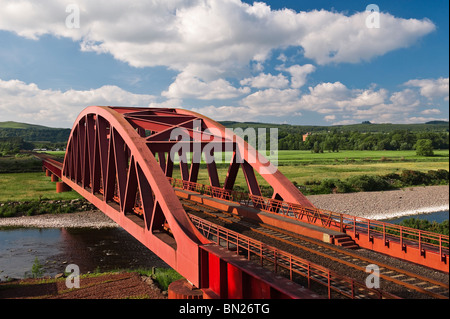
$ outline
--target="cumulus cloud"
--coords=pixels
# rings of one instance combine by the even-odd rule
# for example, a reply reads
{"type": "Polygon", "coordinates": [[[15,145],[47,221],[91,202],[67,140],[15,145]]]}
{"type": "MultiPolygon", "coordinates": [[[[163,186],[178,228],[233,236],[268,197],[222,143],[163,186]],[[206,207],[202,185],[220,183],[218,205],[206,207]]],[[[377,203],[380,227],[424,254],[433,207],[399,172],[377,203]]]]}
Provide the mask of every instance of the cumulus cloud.
{"type": "Polygon", "coordinates": [[[214,81],[206,82],[196,77],[183,72],[178,75],[173,83],[169,87],[167,91],[162,92],[162,95],[168,98],[176,99],[189,98],[194,98],[202,100],[223,99],[228,99],[237,97],[250,92],[249,87],[236,88],[227,81],[220,78],[214,81]]]}
{"type": "Polygon", "coordinates": [[[49,0],[31,1],[0,0],[0,29],[14,32],[21,36],[36,39],[45,34],[69,38],[79,42],[82,50],[108,54],[135,67],[156,66],[165,66],[182,71],[190,64],[197,63],[216,67],[222,70],[247,66],[249,61],[265,61],[274,49],[294,46],[303,48],[305,56],[320,64],[348,62],[352,63],[370,59],[390,51],[409,46],[436,28],[430,20],[407,19],[398,18],[386,13],[380,13],[381,29],[370,29],[365,26],[366,12],[359,12],[349,16],[343,13],[320,10],[296,12],[289,9],[273,10],[266,4],[258,2],[251,4],[244,3],[239,0],[194,0],[190,1],[174,0],[138,1],[129,2],[116,0],[100,1],[80,0],[76,2],[80,10],[80,29],[70,29],[65,26],[67,1],[49,0]]]}
{"type": "MultiPolygon", "coordinates": [[[[160,94],[168,101],[160,101],[152,95],[133,94],[112,85],[85,91],[42,90],[34,84],[17,81],[0,81],[0,109],[6,117],[15,112],[31,120],[47,122],[59,113],[72,117],[69,124],[83,107],[89,104],[132,105],[182,105],[182,100],[191,98],[203,101],[243,98],[234,105],[227,101],[224,106],[210,106],[197,107],[197,111],[218,119],[231,118],[257,118],[260,114],[278,116],[299,114],[303,111],[315,112],[323,115],[327,121],[375,120],[379,121],[404,120],[407,113],[419,108],[419,97],[448,99],[448,79],[412,80],[405,83],[408,88],[402,91],[390,93],[383,89],[352,89],[340,82],[325,82],[300,90],[307,85],[307,77],[317,69],[313,64],[281,66],[277,69],[281,74],[263,73],[264,65],[276,50],[295,48],[315,64],[321,65],[367,61],[395,50],[411,46],[437,27],[428,19],[403,19],[384,12],[380,13],[380,29],[369,29],[365,24],[368,12],[357,12],[350,15],[336,11],[318,10],[296,12],[289,9],[274,10],[264,3],[258,2],[250,4],[237,0],[162,0],[129,2],[116,0],[76,0],[80,13],[80,29],[65,26],[67,1],[57,0],[0,0],[0,30],[10,31],[29,39],[37,40],[44,35],[69,38],[78,43],[81,50],[109,55],[134,67],[164,66],[178,72],[172,84],[160,94]],[[257,73],[253,77],[248,76],[250,70],[257,73]]],[[[276,59],[282,63],[293,62],[281,51],[276,59]]]]}
{"type": "Polygon", "coordinates": [[[234,107],[230,106],[220,107],[209,106],[203,109],[198,107],[197,112],[206,112],[221,119],[231,119],[235,116],[244,117],[255,120],[262,116],[282,117],[287,116],[298,116],[307,111],[323,115],[325,121],[335,125],[340,124],[359,123],[366,120],[376,123],[414,123],[418,121],[423,122],[437,119],[431,116],[443,113],[437,108],[420,109],[424,104],[421,98],[420,90],[416,90],[408,88],[400,91],[390,92],[383,88],[370,87],[365,89],[351,89],[341,82],[322,82],[314,86],[308,87],[308,92],[304,93],[297,89],[288,88],[284,89],[269,88],[252,93],[241,100],[238,106],[234,107]],[[425,115],[420,117],[415,114],[425,115]]]}
{"type": "Polygon", "coordinates": [[[271,74],[260,73],[260,74],[254,77],[248,78],[246,78],[240,81],[241,86],[242,85],[250,85],[251,87],[258,88],[286,88],[289,84],[289,80],[282,74],[281,73],[275,76],[271,74]]]}
{"type": "Polygon", "coordinates": [[[420,88],[420,94],[425,97],[431,100],[437,98],[444,98],[447,102],[449,99],[449,78],[440,78],[438,79],[417,79],[411,80],[405,83],[406,86],[416,87],[420,88]]]}
{"type": "Polygon", "coordinates": [[[302,66],[300,65],[294,65],[287,68],[283,67],[279,68],[286,71],[290,73],[291,75],[291,87],[294,88],[299,88],[305,85],[307,75],[315,71],[316,67],[311,64],[307,64],[302,66]]]}
{"type": "Polygon", "coordinates": [[[436,114],[441,114],[441,111],[438,109],[434,108],[432,109],[428,109],[421,111],[421,114],[427,115],[436,114]]]}
{"type": "Polygon", "coordinates": [[[116,86],[105,86],[95,89],[81,91],[75,90],[69,90],[65,91],[46,89],[40,89],[36,84],[32,83],[28,84],[18,80],[14,80],[4,81],[0,79],[0,112],[2,121],[19,119],[28,123],[35,123],[57,127],[71,127],[78,114],[86,107],[90,105],[109,105],[146,106],[152,103],[156,100],[155,96],[150,95],[136,94],[126,91],[116,86]]]}

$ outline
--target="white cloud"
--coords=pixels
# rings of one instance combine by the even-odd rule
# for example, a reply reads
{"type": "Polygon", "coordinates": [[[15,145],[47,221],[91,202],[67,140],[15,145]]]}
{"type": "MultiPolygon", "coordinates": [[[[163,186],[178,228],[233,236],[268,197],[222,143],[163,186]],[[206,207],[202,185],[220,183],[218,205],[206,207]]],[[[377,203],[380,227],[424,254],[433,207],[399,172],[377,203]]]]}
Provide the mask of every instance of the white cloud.
{"type": "Polygon", "coordinates": [[[380,28],[366,28],[365,21],[369,12],[362,12],[347,16],[338,13],[323,11],[313,11],[303,16],[301,22],[308,25],[306,34],[300,39],[299,43],[304,49],[304,55],[309,58],[314,59],[318,64],[339,63],[346,62],[355,63],[365,60],[369,60],[374,57],[382,55],[390,51],[410,46],[419,38],[435,30],[435,26],[430,20],[403,19],[397,18],[387,13],[380,13],[380,28]]]}
{"type": "Polygon", "coordinates": [[[324,82],[308,88],[308,92],[303,94],[299,89],[283,89],[269,88],[252,93],[241,100],[238,106],[223,106],[219,107],[211,106],[196,109],[197,112],[209,115],[213,118],[233,120],[234,119],[257,120],[265,116],[275,117],[294,117],[306,112],[313,112],[323,115],[323,120],[334,125],[359,123],[367,120],[373,123],[415,123],[439,119],[428,116],[442,114],[441,121],[446,119],[443,111],[436,107],[420,111],[423,102],[419,90],[407,88],[401,91],[391,92],[383,88],[376,88],[372,86],[366,89],[351,89],[340,82],[324,82]],[[417,116],[421,114],[426,116],[417,116]]]}
{"type": "Polygon", "coordinates": [[[324,120],[328,122],[334,121],[336,118],[336,116],[334,115],[328,115],[324,117],[324,120]]]}
{"type": "Polygon", "coordinates": [[[235,88],[227,81],[223,79],[218,79],[210,82],[206,82],[194,76],[183,72],[178,75],[173,83],[169,87],[167,91],[162,92],[162,96],[173,99],[194,98],[202,100],[223,99],[228,99],[237,97],[250,92],[250,88],[246,87],[240,88],[235,88]]]}
{"type": "Polygon", "coordinates": [[[242,85],[250,85],[251,87],[258,88],[286,88],[289,84],[289,80],[282,74],[281,73],[276,76],[269,74],[261,73],[257,76],[253,77],[244,79],[240,81],[241,86],[242,85]]]}
{"type": "MultiPolygon", "coordinates": [[[[111,55],[116,59],[137,67],[163,66],[179,72],[170,86],[161,94],[167,101],[158,101],[155,96],[130,93],[115,86],[107,86],[85,91],[41,90],[36,85],[15,81],[0,81],[0,110],[5,117],[15,113],[34,121],[53,122],[63,114],[72,119],[62,121],[70,125],[80,110],[89,104],[132,105],[182,105],[182,99],[190,98],[204,100],[242,98],[235,106],[213,106],[197,107],[214,118],[234,117],[242,119],[246,116],[256,118],[261,114],[272,116],[286,116],[308,110],[321,114],[329,121],[352,121],[361,119],[375,121],[407,120],[413,111],[419,112],[420,95],[428,99],[443,98],[448,100],[448,78],[407,81],[405,90],[390,94],[384,89],[352,89],[340,82],[322,83],[310,87],[303,95],[299,89],[307,85],[307,76],[317,69],[311,64],[281,67],[277,70],[290,73],[290,88],[286,74],[261,73],[267,60],[276,49],[297,48],[303,56],[320,65],[339,63],[356,63],[369,60],[397,49],[408,47],[435,30],[435,25],[427,19],[403,19],[381,12],[379,29],[369,29],[364,25],[368,12],[359,12],[349,15],[335,11],[317,10],[297,12],[289,9],[273,10],[263,2],[248,4],[238,0],[162,0],[129,2],[114,0],[77,0],[76,4],[80,7],[80,29],[70,29],[65,26],[67,1],[59,0],[0,0],[0,30],[10,31],[27,38],[37,40],[45,34],[72,39],[79,43],[81,50],[111,55]],[[247,77],[251,67],[259,74],[254,77],[247,77]],[[252,93],[249,86],[259,90],[252,93]]],[[[285,64],[288,59],[282,51],[277,59],[285,64]]]]}
{"type": "Polygon", "coordinates": [[[116,86],[103,86],[99,88],[82,91],[76,90],[58,91],[60,90],[41,89],[34,83],[27,84],[21,81],[15,80],[4,81],[0,79],[0,112],[2,121],[10,120],[41,124],[56,127],[72,127],[73,123],[80,112],[86,107],[90,105],[107,105],[147,106],[155,100],[153,95],[135,94],[124,90],[116,86]]]}
{"type": "Polygon", "coordinates": [[[291,87],[294,88],[299,88],[305,85],[307,75],[315,71],[316,67],[311,64],[307,64],[302,66],[300,65],[294,65],[290,67],[286,68],[280,68],[290,73],[291,75],[291,87]]]}
{"type": "Polygon", "coordinates": [[[438,109],[434,108],[432,109],[428,109],[424,110],[421,112],[419,113],[426,115],[437,114],[441,114],[441,111],[438,109]]]}
{"type": "Polygon", "coordinates": [[[246,107],[234,106],[219,106],[209,105],[211,106],[198,107],[190,109],[203,115],[211,118],[216,121],[225,120],[234,120],[241,119],[245,118],[245,120],[249,120],[257,118],[258,113],[253,112],[252,110],[246,107]]]}
{"type": "Polygon", "coordinates": [[[348,16],[342,13],[323,10],[318,11],[298,12],[289,9],[273,10],[266,4],[258,2],[251,4],[244,3],[239,0],[194,0],[190,1],[174,0],[138,1],[129,2],[116,0],[102,1],[77,0],[76,4],[80,7],[80,29],[70,29],[65,26],[67,0],[31,0],[0,0],[0,29],[14,32],[21,36],[36,39],[45,34],[69,38],[79,42],[82,50],[103,53],[109,53],[117,59],[136,67],[165,66],[182,72],[189,64],[196,63],[215,67],[221,70],[237,69],[248,66],[249,61],[263,62],[269,57],[272,50],[291,46],[303,48],[305,56],[321,64],[347,62],[352,63],[370,59],[396,49],[407,47],[436,28],[428,19],[419,20],[398,18],[386,13],[381,13],[381,29],[368,29],[365,25],[366,11],[348,16]]]}
{"type": "Polygon", "coordinates": [[[247,107],[255,113],[267,115],[280,116],[289,114],[289,112],[294,112],[297,106],[299,91],[295,89],[280,89],[271,88],[258,91],[247,96],[240,101],[240,105],[247,107]]]}
{"type": "Polygon", "coordinates": [[[411,80],[405,83],[406,86],[420,87],[420,94],[425,97],[431,100],[437,98],[444,98],[447,102],[449,99],[449,78],[440,78],[438,79],[420,79],[422,80],[417,79],[411,80]]]}

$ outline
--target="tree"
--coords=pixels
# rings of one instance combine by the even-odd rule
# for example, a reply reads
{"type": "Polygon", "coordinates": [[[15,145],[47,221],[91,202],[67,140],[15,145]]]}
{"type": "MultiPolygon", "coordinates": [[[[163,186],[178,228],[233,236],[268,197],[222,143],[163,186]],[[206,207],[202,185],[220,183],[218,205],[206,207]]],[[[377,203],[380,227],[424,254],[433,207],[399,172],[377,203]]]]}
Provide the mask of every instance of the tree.
{"type": "Polygon", "coordinates": [[[432,141],[429,139],[419,139],[416,143],[415,147],[416,151],[416,154],[420,156],[433,156],[434,154],[433,150],[432,141]]]}

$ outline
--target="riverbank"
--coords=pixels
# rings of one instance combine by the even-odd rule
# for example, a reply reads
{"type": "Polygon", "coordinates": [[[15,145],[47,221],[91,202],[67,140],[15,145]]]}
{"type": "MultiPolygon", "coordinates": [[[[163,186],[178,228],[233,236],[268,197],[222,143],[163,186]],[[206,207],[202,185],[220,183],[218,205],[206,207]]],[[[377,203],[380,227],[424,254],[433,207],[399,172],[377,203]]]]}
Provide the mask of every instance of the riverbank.
{"type": "MultiPolygon", "coordinates": [[[[437,186],[413,187],[398,190],[384,191],[318,195],[311,195],[307,198],[317,207],[326,210],[372,219],[385,219],[423,213],[449,210],[449,189],[447,185],[437,186]]],[[[46,214],[34,216],[11,217],[7,218],[0,218],[0,226],[47,228],[96,228],[119,227],[115,222],[98,210],[90,210],[88,211],[65,214],[46,214]]]]}
{"type": "Polygon", "coordinates": [[[98,275],[84,276],[80,277],[80,287],[76,289],[67,289],[65,278],[55,279],[23,279],[0,283],[0,299],[167,299],[167,292],[161,291],[150,277],[140,275],[137,273],[120,272],[122,273],[107,273],[98,275]]]}
{"type": "Polygon", "coordinates": [[[336,194],[316,195],[308,196],[308,199],[318,208],[360,217],[377,220],[405,216],[449,210],[449,189],[448,185],[442,185],[438,186],[411,187],[398,190],[336,194]]]}
{"type": "Polygon", "coordinates": [[[10,217],[6,218],[0,218],[0,227],[23,227],[46,228],[105,228],[118,227],[120,226],[100,211],[96,210],[91,210],[89,211],[79,212],[64,214],[45,214],[33,216],[10,217]]]}

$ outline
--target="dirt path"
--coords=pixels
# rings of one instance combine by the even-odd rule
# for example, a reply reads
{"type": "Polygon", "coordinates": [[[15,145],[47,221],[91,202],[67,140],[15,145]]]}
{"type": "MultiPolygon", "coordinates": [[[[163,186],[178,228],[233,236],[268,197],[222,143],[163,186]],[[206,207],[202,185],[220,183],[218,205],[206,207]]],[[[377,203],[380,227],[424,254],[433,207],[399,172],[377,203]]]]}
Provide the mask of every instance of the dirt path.
{"type": "Polygon", "coordinates": [[[44,280],[40,279],[25,279],[4,283],[0,283],[0,299],[126,299],[130,298],[137,299],[167,299],[166,295],[161,292],[152,282],[148,277],[143,277],[136,273],[118,273],[114,274],[107,274],[95,277],[83,278],[80,279],[80,288],[67,289],[65,278],[44,280]]]}

